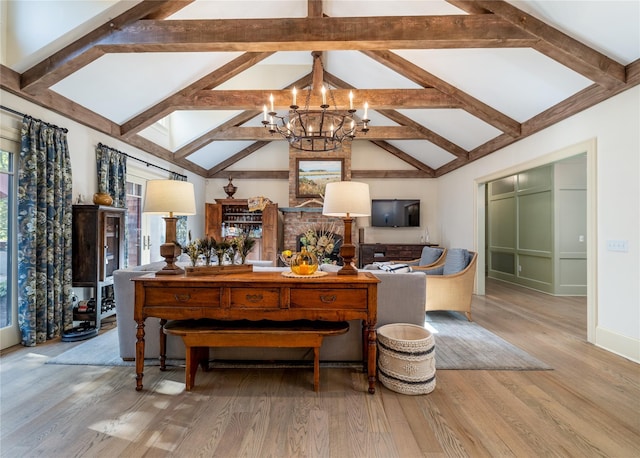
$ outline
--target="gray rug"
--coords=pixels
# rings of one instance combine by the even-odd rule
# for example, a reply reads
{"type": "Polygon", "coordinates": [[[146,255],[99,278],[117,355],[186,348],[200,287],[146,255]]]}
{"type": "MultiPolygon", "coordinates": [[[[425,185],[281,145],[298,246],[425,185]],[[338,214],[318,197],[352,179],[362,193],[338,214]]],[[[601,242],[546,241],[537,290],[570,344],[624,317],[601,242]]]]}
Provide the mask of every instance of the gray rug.
{"type": "MultiPolygon", "coordinates": [[[[481,370],[547,370],[552,368],[473,322],[468,322],[464,316],[448,312],[429,312],[425,326],[435,335],[436,349],[436,369],[481,370]]],[[[86,341],[48,360],[46,364],[116,366],[134,366],[134,361],[123,361],[119,355],[117,329],[113,329],[86,341]]],[[[230,363],[214,362],[211,367],[298,367],[312,362],[281,364],[230,363]]],[[[355,364],[322,363],[323,367],[349,367],[355,364]]],[[[167,366],[184,366],[184,360],[167,360],[167,366]]],[[[146,359],[145,366],[157,366],[160,362],[156,359],[146,359]]]]}
{"type": "Polygon", "coordinates": [[[435,341],[436,369],[473,370],[551,370],[551,367],[474,322],[469,322],[464,315],[453,312],[429,312],[426,316],[425,327],[434,334],[435,341]]]}

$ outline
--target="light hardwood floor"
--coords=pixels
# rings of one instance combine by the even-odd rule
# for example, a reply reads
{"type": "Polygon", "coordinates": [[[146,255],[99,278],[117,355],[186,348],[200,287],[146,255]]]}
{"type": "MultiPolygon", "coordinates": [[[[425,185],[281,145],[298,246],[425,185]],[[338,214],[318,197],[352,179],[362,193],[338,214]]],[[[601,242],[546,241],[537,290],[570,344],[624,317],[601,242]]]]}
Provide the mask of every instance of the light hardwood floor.
{"type": "Polygon", "coordinates": [[[550,371],[437,371],[437,388],[427,396],[403,396],[379,386],[376,395],[368,395],[365,375],[354,369],[322,368],[319,394],[312,391],[312,370],[301,369],[227,369],[198,374],[196,389],[185,393],[183,369],[160,372],[156,366],[145,368],[145,391],[135,392],[134,370],[130,367],[109,367],[46,365],[44,361],[76,344],[56,342],[33,348],[14,347],[0,356],[1,422],[0,457],[138,457],[142,456],[211,457],[332,457],[511,456],[640,457],[640,366],[586,343],[586,302],[584,298],[557,298],[495,281],[488,281],[486,297],[474,297],[473,314],[475,321],[555,368],[550,371]]]}

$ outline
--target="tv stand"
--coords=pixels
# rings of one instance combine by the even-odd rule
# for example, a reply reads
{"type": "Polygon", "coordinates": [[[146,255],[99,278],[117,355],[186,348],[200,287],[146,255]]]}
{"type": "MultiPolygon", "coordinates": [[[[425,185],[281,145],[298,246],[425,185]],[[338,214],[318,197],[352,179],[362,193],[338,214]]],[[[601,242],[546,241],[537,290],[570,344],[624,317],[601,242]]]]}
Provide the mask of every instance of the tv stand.
{"type": "Polygon", "coordinates": [[[359,244],[358,266],[361,268],[368,264],[375,262],[402,261],[409,261],[421,258],[422,250],[425,246],[438,246],[438,243],[404,244],[374,243],[376,244],[359,244]]]}

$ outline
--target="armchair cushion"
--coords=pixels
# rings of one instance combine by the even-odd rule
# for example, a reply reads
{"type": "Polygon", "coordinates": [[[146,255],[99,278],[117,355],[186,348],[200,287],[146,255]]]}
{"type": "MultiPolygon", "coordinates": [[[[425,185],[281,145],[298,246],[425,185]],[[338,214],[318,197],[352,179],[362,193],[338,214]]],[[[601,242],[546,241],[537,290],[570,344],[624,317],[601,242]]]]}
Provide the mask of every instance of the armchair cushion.
{"type": "Polygon", "coordinates": [[[471,257],[468,250],[459,248],[453,248],[448,250],[446,259],[444,265],[442,275],[448,275],[460,272],[465,269],[468,265],[471,259],[471,257]]]}
{"type": "Polygon", "coordinates": [[[437,248],[425,246],[422,251],[420,259],[418,265],[422,266],[427,265],[433,264],[435,262],[439,259],[443,252],[443,248],[437,248]]]}

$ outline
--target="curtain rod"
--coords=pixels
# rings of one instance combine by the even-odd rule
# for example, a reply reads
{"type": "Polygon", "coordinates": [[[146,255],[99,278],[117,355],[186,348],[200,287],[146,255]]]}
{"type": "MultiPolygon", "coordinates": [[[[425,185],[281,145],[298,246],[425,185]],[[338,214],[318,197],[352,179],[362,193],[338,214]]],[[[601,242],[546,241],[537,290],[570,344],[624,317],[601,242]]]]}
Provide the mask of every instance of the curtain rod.
{"type": "MultiPolygon", "coordinates": [[[[170,170],[148,162],[120,151],[116,150],[127,157],[140,162],[144,163],[148,167],[154,167],[167,172],[183,178],[187,180],[187,176],[170,170]]],[[[4,110],[15,115],[22,117],[28,117],[53,127],[61,129],[66,133],[69,131],[65,128],[61,128],[57,126],[35,118],[5,106],[0,105],[0,109],[4,110]]],[[[110,147],[99,142],[98,146],[103,146],[107,148],[114,149],[110,147]]]]}
{"type": "Polygon", "coordinates": [[[68,129],[60,127],[54,124],[49,123],[40,119],[34,118],[32,116],[22,113],[18,111],[2,105],[0,105],[0,109],[1,109],[17,116],[19,116],[23,118],[26,117],[30,118],[36,121],[47,125],[48,126],[58,129],[61,129],[64,133],[68,133],[68,129]]]}
{"type": "Polygon", "coordinates": [[[147,167],[154,167],[167,172],[183,178],[187,180],[187,176],[170,170],[149,162],[130,155],[126,153],[117,150],[101,143],[98,143],[98,146],[105,147],[116,151],[121,154],[122,154],[128,158],[138,161],[142,163],[146,164],[147,167]]]}

